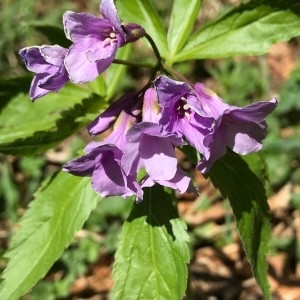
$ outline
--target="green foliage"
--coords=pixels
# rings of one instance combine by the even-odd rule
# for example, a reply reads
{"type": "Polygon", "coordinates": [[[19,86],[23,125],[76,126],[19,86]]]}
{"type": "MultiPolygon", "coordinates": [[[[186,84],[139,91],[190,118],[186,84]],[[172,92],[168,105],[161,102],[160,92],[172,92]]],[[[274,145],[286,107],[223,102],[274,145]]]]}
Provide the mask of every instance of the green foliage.
{"type": "Polygon", "coordinates": [[[49,43],[53,44],[57,44],[63,47],[68,48],[72,45],[71,41],[66,38],[64,31],[61,27],[55,26],[51,24],[43,23],[39,22],[34,22],[30,24],[36,31],[42,34],[48,39],[49,43]]]}
{"type": "Polygon", "coordinates": [[[278,115],[279,114],[283,114],[292,113],[296,115],[297,120],[298,122],[298,119],[300,108],[299,94],[300,86],[300,70],[296,69],[290,76],[283,86],[280,93],[280,99],[282,99],[283,100],[278,108],[275,113],[278,115]]]}
{"type": "Polygon", "coordinates": [[[113,274],[115,281],[114,291],[115,299],[182,299],[185,292],[187,280],[187,264],[189,260],[189,253],[187,245],[188,238],[183,221],[179,218],[173,203],[173,197],[160,186],[154,186],[153,188],[145,189],[145,193],[143,201],[134,205],[130,214],[127,220],[124,224],[120,237],[113,274]]]}
{"type": "Polygon", "coordinates": [[[94,95],[90,96],[89,91],[72,85],[64,87],[59,93],[51,93],[44,97],[43,101],[30,102],[27,95],[21,93],[12,98],[0,113],[0,152],[8,154],[16,154],[21,155],[37,153],[53,147],[83,126],[83,125],[75,119],[93,110],[98,106],[96,105],[100,98],[94,95]]]}
{"type": "Polygon", "coordinates": [[[300,35],[300,8],[297,1],[289,0],[286,1],[280,0],[273,1],[269,0],[252,0],[232,10],[219,19],[210,23],[198,31],[191,35],[182,51],[175,56],[174,61],[181,61],[193,59],[218,58],[239,55],[256,55],[265,53],[271,45],[279,41],[285,41],[295,36],[300,35]]]}
{"type": "Polygon", "coordinates": [[[229,59],[223,59],[218,62],[208,66],[208,71],[217,83],[216,92],[225,102],[238,106],[243,106],[253,102],[253,99],[258,100],[262,100],[267,93],[268,84],[267,80],[268,76],[263,76],[265,72],[265,67],[262,59],[258,59],[259,63],[252,63],[245,59],[240,58],[235,60],[229,59]]]}
{"type": "Polygon", "coordinates": [[[168,61],[171,65],[172,57],[179,52],[188,38],[193,28],[193,25],[198,14],[203,0],[174,0],[173,3],[172,13],[171,13],[167,37],[169,51],[168,54],[168,61]]]}
{"type": "Polygon", "coordinates": [[[244,160],[236,154],[232,152],[228,152],[225,156],[215,163],[209,173],[209,176],[214,185],[220,189],[221,193],[229,199],[232,208],[236,219],[237,228],[240,234],[246,254],[251,266],[254,277],[261,288],[266,299],[271,299],[270,289],[267,277],[267,266],[266,255],[269,249],[269,242],[271,235],[270,227],[268,206],[264,188],[261,182],[258,178],[248,167],[244,160]]]}
{"type": "Polygon", "coordinates": [[[9,259],[7,267],[2,275],[3,281],[0,287],[0,298],[10,300],[17,299],[32,287],[40,278],[44,276],[51,266],[73,239],[74,233],[81,228],[84,222],[88,217],[92,209],[94,209],[99,198],[91,188],[89,179],[75,177],[66,173],[60,172],[49,178],[35,194],[35,200],[31,203],[29,208],[20,223],[20,229],[13,238],[10,249],[4,256],[9,259]]]}
{"type": "MultiPolygon", "coordinates": [[[[127,67],[125,65],[121,65],[115,64],[110,67],[105,73],[105,80],[107,88],[106,91],[106,100],[111,100],[121,84],[122,80],[124,78],[127,67]]],[[[120,49],[117,54],[117,59],[125,60],[129,60],[132,56],[133,45],[129,44],[120,49]]]]}
{"type": "MultiPolygon", "coordinates": [[[[41,282],[31,294],[32,299],[53,299],[66,296],[73,281],[87,270],[86,264],[95,260],[98,254],[98,247],[111,254],[117,250],[114,270],[116,299],[182,299],[185,292],[188,273],[186,265],[189,261],[188,238],[185,225],[178,215],[172,194],[158,186],[145,190],[145,197],[141,203],[134,203],[129,216],[121,231],[122,221],[126,218],[133,200],[116,197],[107,198],[96,207],[98,197],[91,189],[89,180],[71,176],[65,173],[58,173],[43,183],[20,223],[20,229],[13,238],[11,246],[6,255],[8,265],[4,272],[0,293],[0,299],[17,299],[43,277],[59,256],[69,272],[60,282],[41,282]],[[89,240],[73,241],[72,247],[62,254],[64,250],[71,242],[75,232],[81,228],[86,219],[87,230],[98,232],[105,237],[99,243],[89,240]]],[[[296,0],[257,0],[247,1],[192,34],[194,23],[198,21],[202,0],[174,0],[170,17],[162,21],[154,0],[122,0],[116,2],[122,21],[139,23],[154,40],[167,67],[177,62],[208,58],[221,58],[236,55],[265,53],[274,42],[287,40],[300,34],[300,7],[296,0]],[[169,24],[167,34],[164,27],[168,20],[169,24]]],[[[27,95],[32,77],[0,78],[0,152],[7,154],[24,155],[40,153],[56,145],[76,132],[108,106],[113,97],[117,98],[131,82],[130,88],[137,88],[136,79],[125,76],[126,66],[114,64],[93,82],[79,87],[69,84],[57,93],[51,93],[35,103],[30,102],[27,95]]],[[[215,164],[209,174],[213,183],[229,200],[236,218],[237,226],[254,275],[266,298],[271,298],[267,277],[266,255],[269,249],[270,231],[268,208],[264,187],[268,182],[268,173],[264,157],[258,153],[242,158],[230,152],[215,164]]],[[[0,58],[4,58],[0,65],[0,70],[6,70],[7,65],[16,66],[16,49],[27,39],[36,39],[29,34],[34,31],[40,33],[38,40],[69,47],[70,43],[65,37],[61,25],[61,11],[63,6],[54,0],[49,2],[49,7],[40,14],[47,12],[53,3],[58,9],[34,21],[37,7],[33,0],[20,0],[16,5],[9,0],[5,0],[6,11],[0,16],[1,24],[0,58]],[[17,30],[13,27],[15,20],[21,20],[17,30]]],[[[280,134],[280,128],[299,123],[299,74],[297,70],[283,88],[280,96],[284,100],[277,111],[277,118],[271,120],[272,135],[266,139],[265,156],[270,166],[271,184],[285,181],[293,170],[292,159],[299,164],[300,134],[299,129],[283,143],[280,134]]],[[[237,61],[222,60],[208,70],[219,84],[220,93],[232,104],[242,105],[265,94],[268,87],[264,65],[255,66],[244,60],[237,61]]],[[[1,156],[0,198],[4,198],[5,207],[2,211],[13,220],[17,219],[18,198],[21,191],[12,177],[10,163],[1,156]]],[[[25,196],[26,202],[43,176],[44,161],[39,157],[24,157],[16,164],[20,171],[30,178],[25,196]]],[[[210,232],[214,225],[211,221],[192,233],[199,239],[211,239],[210,232]]],[[[119,49],[117,59],[134,62],[132,44],[119,49]]],[[[183,146],[182,150],[195,165],[199,159],[199,155],[192,146],[183,146]]],[[[280,244],[278,240],[272,239],[272,247],[285,248],[294,243],[292,239],[280,244]]],[[[221,244],[232,241],[232,235],[226,234],[215,242],[221,244]]],[[[299,208],[299,195],[294,195],[291,202],[294,207],[299,208]]],[[[294,169],[292,180],[298,183],[300,176],[294,169]]],[[[11,68],[9,72],[22,73],[22,68],[11,68]]],[[[204,209],[210,205],[207,200],[199,208],[204,209]]]]}

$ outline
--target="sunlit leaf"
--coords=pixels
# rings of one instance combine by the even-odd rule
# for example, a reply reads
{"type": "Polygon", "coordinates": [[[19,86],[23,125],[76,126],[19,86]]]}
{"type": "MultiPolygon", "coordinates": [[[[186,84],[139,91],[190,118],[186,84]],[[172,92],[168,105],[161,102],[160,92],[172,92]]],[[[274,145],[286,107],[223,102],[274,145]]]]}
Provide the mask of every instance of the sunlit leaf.
{"type": "Polygon", "coordinates": [[[300,2],[292,0],[252,0],[232,10],[219,19],[212,22],[195,33],[190,37],[186,45],[178,55],[174,59],[174,61],[182,61],[192,59],[216,58],[227,57],[235,55],[244,55],[249,54],[256,55],[265,53],[272,44],[281,41],[286,41],[293,37],[300,35],[300,2]]]}
{"type": "Polygon", "coordinates": [[[103,100],[96,95],[90,96],[89,91],[74,85],[68,85],[57,93],[51,93],[33,103],[29,99],[27,94],[20,93],[11,99],[0,112],[0,152],[8,154],[14,154],[25,155],[43,151],[54,146],[75,132],[84,125],[77,121],[78,118],[100,107],[103,100]]]}
{"type": "Polygon", "coordinates": [[[244,246],[245,252],[251,266],[254,277],[264,293],[265,299],[271,299],[270,289],[267,277],[267,265],[266,256],[269,250],[269,243],[271,235],[269,216],[269,210],[264,188],[263,184],[253,172],[249,168],[246,162],[236,154],[229,151],[226,155],[215,163],[209,172],[209,176],[214,185],[219,188],[222,194],[229,199],[232,208],[236,219],[237,228],[244,246]]]}
{"type": "Polygon", "coordinates": [[[0,287],[0,300],[11,300],[18,299],[34,285],[40,279],[45,275],[55,261],[60,257],[64,250],[71,242],[74,236],[75,232],[79,230],[100,198],[91,188],[90,180],[87,178],[76,177],[66,173],[61,172],[54,175],[45,182],[35,195],[35,199],[31,203],[29,208],[21,220],[19,225],[20,229],[15,235],[12,240],[10,248],[5,255],[8,259],[8,264],[2,275],[3,280],[0,287]]]}
{"type": "Polygon", "coordinates": [[[169,54],[167,60],[168,62],[172,63],[172,57],[179,52],[188,38],[193,28],[193,26],[199,12],[203,0],[174,0],[173,4],[167,36],[168,46],[169,50],[169,54]]]}
{"type": "Polygon", "coordinates": [[[174,206],[173,197],[160,186],[145,190],[145,196],[142,202],[134,205],[129,217],[123,226],[122,233],[121,233],[113,272],[115,283],[114,289],[115,299],[178,299],[182,299],[187,285],[187,264],[189,260],[189,253],[187,245],[188,238],[185,225],[178,215],[174,206]]]}
{"type": "MultiPolygon", "coordinates": [[[[111,99],[117,90],[123,78],[124,78],[127,67],[127,66],[119,64],[114,64],[110,66],[110,67],[105,73],[105,80],[107,88],[106,91],[106,100],[111,100],[111,99]]],[[[119,50],[116,58],[122,60],[129,60],[132,55],[133,48],[130,44],[123,47],[119,49],[119,50]]]]}

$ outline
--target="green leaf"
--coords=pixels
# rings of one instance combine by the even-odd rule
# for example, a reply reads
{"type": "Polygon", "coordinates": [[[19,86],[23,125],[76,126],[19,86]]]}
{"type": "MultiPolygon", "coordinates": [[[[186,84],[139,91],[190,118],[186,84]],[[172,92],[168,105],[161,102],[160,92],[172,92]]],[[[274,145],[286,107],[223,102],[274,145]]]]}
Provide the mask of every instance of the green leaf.
{"type": "Polygon", "coordinates": [[[173,6],[170,18],[169,29],[168,28],[167,39],[168,43],[169,53],[167,60],[168,64],[172,65],[172,57],[179,52],[185,43],[189,36],[193,28],[193,25],[196,19],[200,9],[203,0],[173,0],[173,6]]]}
{"type": "Polygon", "coordinates": [[[261,151],[247,155],[243,155],[241,158],[246,161],[246,162],[251,170],[257,177],[261,182],[263,184],[266,191],[266,195],[268,195],[271,193],[271,189],[269,177],[269,173],[268,166],[266,161],[265,156],[262,151],[261,151]]]}
{"type": "MultiPolygon", "coordinates": [[[[124,78],[127,67],[126,65],[114,64],[109,67],[109,68],[105,73],[105,80],[107,88],[106,93],[106,100],[111,100],[111,99],[115,94],[121,82],[124,78]]],[[[129,44],[119,49],[116,58],[122,60],[128,60],[131,58],[133,50],[132,44],[129,44]]]]}
{"type": "Polygon", "coordinates": [[[68,48],[71,46],[72,42],[66,38],[65,32],[64,31],[61,27],[55,26],[51,24],[47,24],[42,22],[33,22],[29,24],[32,27],[37,31],[42,34],[48,39],[51,44],[57,44],[63,47],[68,48]]]}
{"type": "Polygon", "coordinates": [[[57,93],[51,93],[33,103],[29,100],[27,95],[20,93],[15,97],[10,100],[0,112],[0,152],[8,154],[12,154],[25,155],[43,151],[52,147],[81,128],[84,125],[77,121],[77,118],[83,116],[101,105],[101,98],[96,96],[90,96],[88,91],[73,85],[68,85],[57,93]]]}
{"type": "Polygon", "coordinates": [[[117,7],[123,22],[136,23],[145,28],[146,31],[151,37],[154,41],[160,53],[165,58],[168,52],[166,33],[160,18],[157,11],[153,5],[153,1],[149,0],[123,0],[116,2],[117,7]]]}
{"type": "Polygon", "coordinates": [[[187,281],[187,264],[189,260],[189,251],[187,245],[188,238],[185,225],[178,215],[173,202],[173,197],[160,186],[156,186],[145,190],[145,196],[142,202],[134,205],[127,221],[124,223],[116,255],[116,259],[113,272],[115,283],[114,289],[115,299],[140,299],[182,299],[185,292],[187,281]]]}
{"type": "Polygon", "coordinates": [[[271,299],[270,289],[267,277],[267,266],[266,255],[269,249],[269,243],[271,236],[268,205],[263,184],[249,168],[246,162],[236,154],[229,151],[226,155],[215,163],[209,172],[209,176],[214,185],[219,188],[222,194],[229,199],[231,205],[236,219],[237,227],[243,243],[246,254],[251,266],[254,277],[264,293],[266,299],[271,299]]]}
{"type": "Polygon", "coordinates": [[[11,98],[21,92],[28,92],[29,88],[32,78],[31,76],[24,76],[22,77],[10,78],[0,77],[0,113],[2,112],[1,111],[10,100],[11,98]]]}
{"type": "Polygon", "coordinates": [[[60,257],[64,250],[71,242],[76,231],[80,229],[92,210],[96,205],[99,198],[91,188],[90,180],[87,178],[76,177],[63,172],[59,172],[46,181],[37,193],[29,208],[21,220],[20,225],[20,229],[12,239],[11,246],[5,257],[9,259],[8,264],[2,275],[3,280],[0,287],[0,299],[5,300],[11,300],[18,299],[34,285],[41,278],[45,275],[55,261],[60,257]]]}
{"type": "Polygon", "coordinates": [[[269,48],[273,44],[280,41],[286,41],[293,37],[300,35],[300,6],[298,1],[290,0],[253,0],[236,8],[229,12],[219,19],[207,25],[191,36],[182,51],[173,59],[176,61],[182,61],[192,59],[216,58],[227,57],[235,55],[257,55],[265,53],[269,48]]]}

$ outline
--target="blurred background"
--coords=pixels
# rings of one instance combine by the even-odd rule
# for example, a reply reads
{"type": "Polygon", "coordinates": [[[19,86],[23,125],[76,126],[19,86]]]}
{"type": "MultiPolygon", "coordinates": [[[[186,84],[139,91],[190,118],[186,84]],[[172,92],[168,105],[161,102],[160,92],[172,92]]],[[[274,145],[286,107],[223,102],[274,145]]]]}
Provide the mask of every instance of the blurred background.
{"type": "MultiPolygon", "coordinates": [[[[300,100],[299,39],[295,38],[287,42],[274,45],[266,55],[257,57],[238,57],[227,59],[196,61],[178,64],[174,67],[193,82],[202,81],[229,103],[240,106],[278,96],[280,103],[278,107],[268,118],[269,129],[262,153],[266,160],[269,177],[267,181],[272,228],[271,251],[269,258],[269,276],[274,298],[286,300],[300,299],[300,100]]],[[[252,276],[235,228],[234,219],[229,203],[195,168],[178,150],[178,157],[182,168],[191,175],[201,193],[197,200],[186,195],[178,196],[178,208],[180,214],[187,224],[191,242],[190,247],[191,257],[189,285],[186,299],[263,299],[252,276]]],[[[72,243],[43,279],[23,299],[33,300],[38,299],[108,299],[113,282],[111,271],[119,233],[123,222],[128,215],[132,203],[131,199],[110,198],[100,202],[81,231],[77,233],[72,243]]],[[[48,25],[54,25],[62,29],[62,16],[65,10],[70,10],[98,14],[99,1],[91,0],[60,1],[56,0],[41,1],[27,0],[1,0],[0,5],[0,80],[16,77],[23,80],[28,91],[32,75],[26,70],[17,53],[20,48],[49,42],[47,36],[48,25]]],[[[63,142],[55,148],[39,155],[19,157],[0,154],[0,254],[4,253],[8,246],[12,233],[18,229],[18,221],[26,209],[40,183],[49,175],[60,169],[62,164],[83,147],[89,139],[86,129],[63,142]]],[[[204,1],[203,8],[195,26],[199,27],[242,2],[237,0],[214,0],[204,1]]],[[[137,88],[149,75],[145,70],[138,71],[130,67],[120,87],[119,94],[133,85],[137,88]]],[[[172,0],[164,1],[154,0],[167,26],[172,0]]],[[[143,43],[137,43],[135,51],[137,56],[143,56],[145,52],[143,43]]],[[[6,102],[5,93],[0,90],[0,113],[6,102]]],[[[5,268],[5,260],[0,258],[0,269],[5,268]]]]}

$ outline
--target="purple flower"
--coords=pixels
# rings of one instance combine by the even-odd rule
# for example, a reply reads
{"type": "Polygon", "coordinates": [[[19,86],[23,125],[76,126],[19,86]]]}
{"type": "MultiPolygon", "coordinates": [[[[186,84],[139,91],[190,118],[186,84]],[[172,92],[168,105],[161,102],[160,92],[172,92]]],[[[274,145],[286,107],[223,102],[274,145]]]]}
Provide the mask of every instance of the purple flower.
{"type": "Polygon", "coordinates": [[[127,139],[128,141],[121,160],[121,166],[127,175],[136,175],[140,169],[144,168],[148,175],[142,183],[142,186],[151,186],[156,182],[162,185],[178,189],[182,193],[188,189],[191,180],[185,175],[183,171],[179,169],[177,160],[175,153],[174,146],[178,146],[184,144],[182,140],[174,135],[161,135],[159,126],[157,124],[148,122],[141,122],[132,126],[127,133],[127,139]]]}
{"type": "Polygon", "coordinates": [[[174,177],[168,180],[159,180],[157,179],[155,180],[149,176],[146,176],[144,180],[142,181],[141,186],[142,188],[146,187],[150,187],[157,183],[160,185],[171,188],[175,190],[178,190],[181,194],[186,192],[195,194],[196,196],[199,194],[197,190],[193,184],[191,182],[190,178],[186,176],[186,174],[178,167],[177,171],[174,176],[174,177]]]}
{"type": "Polygon", "coordinates": [[[91,135],[96,135],[101,133],[105,131],[116,122],[117,119],[119,114],[123,111],[128,111],[129,114],[134,114],[131,110],[137,99],[135,98],[133,94],[129,93],[125,93],[121,98],[114,102],[102,113],[91,123],[88,126],[88,130],[91,135]]]}
{"type": "Polygon", "coordinates": [[[142,110],[143,118],[142,118],[144,122],[150,122],[158,124],[161,117],[160,107],[158,101],[156,91],[154,88],[150,88],[145,91],[144,97],[143,106],[142,110]]]}
{"type": "Polygon", "coordinates": [[[180,137],[184,136],[202,155],[208,151],[205,147],[203,143],[204,138],[210,131],[214,121],[214,118],[206,113],[192,88],[187,83],[175,81],[165,76],[159,76],[154,82],[157,93],[159,103],[162,109],[161,116],[159,123],[163,128],[165,132],[173,133],[180,137]]]}
{"type": "Polygon", "coordinates": [[[229,105],[225,103],[213,92],[202,84],[198,82],[195,86],[196,95],[203,104],[203,108],[206,112],[208,114],[212,115],[215,119],[214,125],[211,131],[204,139],[204,145],[210,149],[209,153],[201,159],[197,167],[202,172],[207,172],[216,160],[222,157],[226,152],[227,147],[239,154],[244,155],[259,151],[262,147],[262,140],[265,138],[267,126],[265,119],[267,115],[271,113],[275,108],[277,104],[277,100],[274,98],[269,101],[262,101],[239,108],[239,107],[229,105]]]}
{"type": "Polygon", "coordinates": [[[99,8],[104,18],[99,18],[93,15],[68,11],[64,15],[63,20],[66,35],[73,43],[66,58],[65,63],[71,81],[75,83],[82,83],[92,81],[101,73],[108,68],[115,58],[118,48],[124,46],[127,42],[132,42],[145,35],[144,29],[136,24],[121,24],[116,8],[112,0],[103,0],[99,8]]]}
{"type": "Polygon", "coordinates": [[[100,144],[92,142],[85,148],[87,154],[79,158],[74,159],[70,161],[63,166],[63,170],[77,176],[88,176],[92,177],[92,188],[102,196],[112,196],[117,195],[125,197],[135,195],[142,199],[142,191],[140,187],[136,182],[134,176],[126,175],[120,166],[122,154],[121,150],[117,146],[110,144],[100,144]]]}
{"type": "Polygon", "coordinates": [[[27,47],[20,50],[19,54],[23,59],[28,70],[34,72],[36,74],[31,84],[30,91],[30,96],[31,100],[37,99],[45,95],[51,91],[57,91],[64,86],[68,79],[68,75],[65,68],[64,63],[65,56],[67,55],[68,50],[62,47],[57,45],[52,46],[46,45],[41,46],[37,46],[27,47]]]}
{"type": "Polygon", "coordinates": [[[263,101],[240,108],[226,104],[214,93],[202,84],[198,82],[193,88],[186,83],[174,81],[164,76],[159,76],[154,83],[157,90],[159,103],[162,108],[162,116],[159,122],[167,132],[172,132],[187,139],[203,156],[197,167],[203,173],[207,172],[216,160],[222,157],[227,152],[227,147],[239,154],[243,155],[252,153],[260,150],[262,146],[262,140],[265,138],[267,125],[264,118],[275,109],[278,100],[263,101]]]}
{"type": "Polygon", "coordinates": [[[136,181],[136,176],[131,174],[125,174],[121,166],[121,159],[123,154],[123,150],[127,144],[126,133],[128,129],[136,120],[135,116],[122,111],[118,117],[113,129],[112,133],[101,142],[91,142],[86,146],[85,151],[87,154],[79,158],[74,159],[70,161],[63,166],[63,170],[78,176],[88,176],[92,177],[92,186],[94,190],[103,196],[108,196],[119,195],[124,197],[134,195],[136,195],[138,199],[142,199],[142,189],[136,181]]]}

